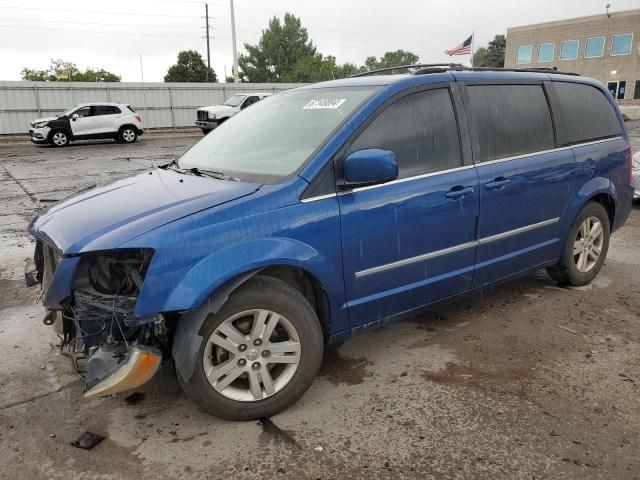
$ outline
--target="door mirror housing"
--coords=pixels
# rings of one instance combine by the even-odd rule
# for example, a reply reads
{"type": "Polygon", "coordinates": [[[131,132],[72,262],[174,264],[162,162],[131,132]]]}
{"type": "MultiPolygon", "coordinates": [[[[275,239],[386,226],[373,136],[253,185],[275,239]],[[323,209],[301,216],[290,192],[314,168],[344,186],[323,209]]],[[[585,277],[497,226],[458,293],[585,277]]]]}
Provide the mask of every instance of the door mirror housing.
{"type": "Polygon", "coordinates": [[[378,149],[364,149],[352,153],[345,157],[343,166],[344,168],[344,179],[339,183],[339,187],[343,189],[348,189],[384,183],[396,179],[398,175],[398,170],[395,153],[391,151],[378,149]]]}
{"type": "Polygon", "coordinates": [[[76,113],[74,113],[71,117],[72,120],[75,121],[79,118],[79,115],[76,113]]]}

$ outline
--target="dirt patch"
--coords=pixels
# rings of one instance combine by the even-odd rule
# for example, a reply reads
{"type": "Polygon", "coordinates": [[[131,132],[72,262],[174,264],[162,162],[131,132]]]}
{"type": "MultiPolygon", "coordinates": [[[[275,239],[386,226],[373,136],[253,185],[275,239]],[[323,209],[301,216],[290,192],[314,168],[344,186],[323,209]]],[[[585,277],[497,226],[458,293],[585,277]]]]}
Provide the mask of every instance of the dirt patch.
{"type": "Polygon", "coordinates": [[[526,381],[528,377],[527,372],[522,370],[490,371],[463,365],[448,363],[445,369],[437,372],[431,372],[427,371],[422,373],[423,378],[427,380],[442,384],[476,388],[500,394],[504,394],[520,396],[524,396],[526,392],[526,381]]]}
{"type": "Polygon", "coordinates": [[[37,297],[40,291],[39,285],[29,288],[25,286],[24,281],[12,280],[3,278],[4,272],[0,272],[0,309],[8,308],[17,306],[26,305],[33,303],[37,297]]]}
{"type": "Polygon", "coordinates": [[[372,374],[367,371],[366,367],[373,364],[364,357],[358,358],[341,357],[336,347],[325,350],[322,365],[318,376],[327,377],[325,378],[335,385],[341,384],[354,385],[362,384],[367,376],[372,374]]]}

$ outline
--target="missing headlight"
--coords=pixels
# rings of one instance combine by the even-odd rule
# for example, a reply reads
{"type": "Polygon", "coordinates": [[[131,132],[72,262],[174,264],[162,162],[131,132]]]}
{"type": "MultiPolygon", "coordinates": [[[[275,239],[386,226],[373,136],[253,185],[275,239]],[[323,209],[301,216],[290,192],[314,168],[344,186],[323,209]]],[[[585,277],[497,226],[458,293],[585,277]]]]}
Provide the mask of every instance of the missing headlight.
{"type": "Polygon", "coordinates": [[[90,254],[85,258],[87,265],[87,276],[92,287],[99,293],[110,295],[137,295],[140,290],[153,253],[152,249],[128,249],[90,254]]]}

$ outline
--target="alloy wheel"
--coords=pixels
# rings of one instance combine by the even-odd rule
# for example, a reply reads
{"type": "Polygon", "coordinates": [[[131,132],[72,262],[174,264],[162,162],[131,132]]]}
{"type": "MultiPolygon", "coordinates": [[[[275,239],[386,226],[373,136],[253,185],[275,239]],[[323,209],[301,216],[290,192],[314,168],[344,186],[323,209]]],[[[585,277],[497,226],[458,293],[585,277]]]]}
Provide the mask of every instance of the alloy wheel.
{"type": "Polygon", "coordinates": [[[65,134],[61,132],[58,132],[53,135],[53,140],[54,144],[58,146],[62,146],[66,144],[67,142],[67,138],[65,134]]]}
{"type": "Polygon", "coordinates": [[[218,393],[232,400],[247,402],[259,401],[275,394],[284,388],[291,380],[300,364],[301,346],[298,333],[292,324],[284,317],[276,312],[262,309],[242,311],[226,319],[216,328],[207,341],[204,351],[203,360],[204,372],[209,382],[218,393]]]}
{"type": "Polygon", "coordinates": [[[135,139],[135,132],[132,131],[134,130],[129,129],[125,129],[122,134],[123,139],[127,142],[133,142],[135,139]]]}
{"type": "Polygon", "coordinates": [[[583,221],[578,230],[574,243],[573,252],[573,256],[576,268],[579,272],[584,273],[589,272],[598,262],[602,250],[604,239],[604,232],[602,223],[597,217],[591,216],[583,221]]]}

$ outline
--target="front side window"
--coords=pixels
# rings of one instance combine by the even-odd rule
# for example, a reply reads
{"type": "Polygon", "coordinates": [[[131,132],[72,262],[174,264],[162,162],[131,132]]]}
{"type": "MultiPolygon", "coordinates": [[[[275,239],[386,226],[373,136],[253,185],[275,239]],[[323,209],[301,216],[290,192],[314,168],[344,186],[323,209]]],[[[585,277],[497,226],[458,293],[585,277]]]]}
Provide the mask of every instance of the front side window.
{"type": "Polygon", "coordinates": [[[624,55],[628,55],[632,52],[633,34],[621,34],[619,35],[612,35],[611,56],[624,55]]]}
{"type": "Polygon", "coordinates": [[[398,166],[398,178],[406,178],[432,172],[461,167],[460,145],[457,124],[451,98],[448,89],[442,88],[412,94],[400,99],[389,106],[367,126],[351,146],[351,151],[373,148],[394,151],[398,166]]]}
{"type": "Polygon", "coordinates": [[[223,105],[229,106],[231,107],[235,107],[239,106],[246,97],[246,95],[234,95],[225,101],[223,105]]]}
{"type": "Polygon", "coordinates": [[[588,37],[586,41],[584,58],[592,58],[601,57],[604,55],[604,51],[605,37],[602,36],[598,37],[588,37]]]}
{"type": "Polygon", "coordinates": [[[578,58],[579,41],[578,40],[566,40],[561,42],[560,60],[573,60],[578,58]]]}
{"type": "Polygon", "coordinates": [[[517,58],[516,60],[517,64],[527,64],[531,63],[532,57],[532,53],[533,47],[530,45],[526,46],[522,46],[518,47],[517,54],[517,58]]]}
{"type": "Polygon", "coordinates": [[[538,45],[538,62],[552,62],[554,57],[555,43],[544,43],[538,45]]]}
{"type": "MultiPolygon", "coordinates": [[[[605,95],[601,90],[590,85],[570,82],[554,82],[553,84],[558,100],[558,111],[554,110],[554,114],[559,144],[563,146],[572,144],[615,136],[621,134],[621,127],[613,107],[605,95]]],[[[614,81],[613,88],[617,86],[614,81]]]]}
{"type": "Polygon", "coordinates": [[[474,144],[474,158],[477,163],[547,150],[554,148],[554,136],[551,116],[544,91],[540,85],[478,85],[467,87],[470,103],[472,140],[474,144]]]}
{"type": "Polygon", "coordinates": [[[242,180],[264,183],[278,183],[298,170],[304,163],[326,140],[331,133],[337,128],[369,97],[380,87],[309,88],[292,90],[268,97],[227,120],[187,151],[178,161],[178,166],[185,169],[192,168],[217,172],[242,180]]]}
{"type": "Polygon", "coordinates": [[[76,114],[80,117],[89,117],[94,115],[93,111],[94,107],[87,106],[79,109],[72,113],[76,114]]]}

